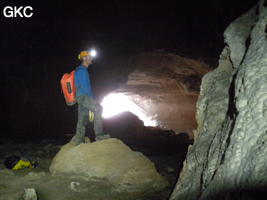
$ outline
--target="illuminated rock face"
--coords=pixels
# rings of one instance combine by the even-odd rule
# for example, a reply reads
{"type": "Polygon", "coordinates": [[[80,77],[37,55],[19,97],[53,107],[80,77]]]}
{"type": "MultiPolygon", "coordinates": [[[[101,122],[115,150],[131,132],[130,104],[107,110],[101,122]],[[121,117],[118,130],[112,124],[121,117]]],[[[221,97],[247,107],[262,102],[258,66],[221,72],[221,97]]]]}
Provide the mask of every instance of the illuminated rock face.
{"type": "Polygon", "coordinates": [[[261,195],[266,192],[267,178],[267,103],[267,41],[266,36],[267,8],[263,6],[263,1],[260,1],[259,7],[254,8],[244,15],[237,19],[229,25],[225,32],[225,41],[227,44],[221,55],[218,68],[204,76],[201,86],[200,97],[197,104],[197,115],[198,129],[194,145],[189,148],[182,172],[170,199],[175,200],[181,199],[185,200],[208,199],[259,199],[257,195],[261,195]]]}
{"type": "Polygon", "coordinates": [[[198,97],[201,77],[210,70],[206,64],[190,59],[181,57],[173,54],[159,53],[147,53],[140,56],[136,57],[135,62],[136,70],[129,75],[127,83],[116,91],[128,96],[131,100],[141,107],[147,117],[164,129],[176,131],[176,133],[185,132],[191,134],[192,130],[196,128],[195,114],[196,108],[196,102],[198,97]]]}

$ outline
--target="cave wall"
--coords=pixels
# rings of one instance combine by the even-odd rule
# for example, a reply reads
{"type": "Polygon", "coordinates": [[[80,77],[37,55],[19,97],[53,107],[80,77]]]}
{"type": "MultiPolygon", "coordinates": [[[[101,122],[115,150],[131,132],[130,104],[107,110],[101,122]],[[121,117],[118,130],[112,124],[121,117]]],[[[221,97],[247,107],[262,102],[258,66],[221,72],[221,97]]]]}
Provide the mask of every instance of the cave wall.
{"type": "Polygon", "coordinates": [[[166,130],[172,130],[177,133],[188,133],[191,137],[193,129],[196,129],[196,122],[195,118],[196,104],[199,94],[201,79],[205,73],[211,70],[209,66],[202,62],[172,54],[161,52],[152,52],[148,53],[145,53],[136,57],[134,63],[136,70],[129,75],[127,83],[122,86],[116,91],[125,94],[130,97],[132,101],[139,105],[150,118],[157,121],[158,126],[166,130]]]}
{"type": "Polygon", "coordinates": [[[259,4],[230,24],[225,31],[224,35],[226,45],[221,54],[218,67],[214,70],[203,77],[201,87],[200,95],[197,104],[197,110],[196,117],[198,125],[197,131],[195,135],[195,143],[190,147],[180,176],[170,199],[175,200],[181,199],[185,200],[204,199],[254,199],[263,193],[267,183],[267,162],[266,158],[267,148],[267,78],[267,40],[266,35],[267,9],[264,5],[264,1],[260,1],[259,4]]]}

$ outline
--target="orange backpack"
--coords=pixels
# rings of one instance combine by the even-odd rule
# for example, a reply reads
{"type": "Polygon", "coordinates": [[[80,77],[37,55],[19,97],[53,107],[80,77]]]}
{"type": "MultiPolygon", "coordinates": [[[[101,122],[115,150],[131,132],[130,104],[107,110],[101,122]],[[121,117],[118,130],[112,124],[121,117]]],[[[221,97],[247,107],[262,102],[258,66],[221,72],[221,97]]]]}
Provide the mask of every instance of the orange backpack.
{"type": "Polygon", "coordinates": [[[76,102],[76,90],[74,77],[75,71],[74,69],[71,73],[66,73],[62,76],[61,81],[61,87],[63,94],[65,98],[66,104],[69,106],[74,105],[76,102]]]}

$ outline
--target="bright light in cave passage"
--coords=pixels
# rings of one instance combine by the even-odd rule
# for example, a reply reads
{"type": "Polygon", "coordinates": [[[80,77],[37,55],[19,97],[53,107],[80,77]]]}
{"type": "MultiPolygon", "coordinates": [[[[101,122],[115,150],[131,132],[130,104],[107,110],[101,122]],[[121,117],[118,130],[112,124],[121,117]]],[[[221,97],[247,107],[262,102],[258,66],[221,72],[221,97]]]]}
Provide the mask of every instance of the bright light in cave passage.
{"type": "Polygon", "coordinates": [[[157,124],[157,122],[146,115],[143,109],[141,108],[135,103],[126,95],[121,93],[110,93],[105,97],[101,103],[102,107],[103,105],[103,110],[102,117],[107,118],[109,118],[120,113],[128,111],[136,115],[140,119],[143,121],[145,126],[156,126],[157,124]]]}

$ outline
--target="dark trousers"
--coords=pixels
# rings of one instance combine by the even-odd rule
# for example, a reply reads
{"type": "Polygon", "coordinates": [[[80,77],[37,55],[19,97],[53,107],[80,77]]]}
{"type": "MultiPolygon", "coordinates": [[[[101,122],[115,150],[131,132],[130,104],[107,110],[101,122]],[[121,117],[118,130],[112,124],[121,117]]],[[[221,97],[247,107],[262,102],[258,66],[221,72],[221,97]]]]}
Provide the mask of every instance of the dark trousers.
{"type": "Polygon", "coordinates": [[[95,135],[96,137],[104,135],[103,129],[102,118],[102,107],[96,103],[96,102],[93,98],[88,96],[83,95],[78,97],[77,96],[78,110],[78,122],[77,122],[75,138],[78,140],[84,141],[86,125],[88,124],[89,120],[89,111],[95,112],[94,113],[94,129],[95,135]]]}

